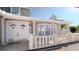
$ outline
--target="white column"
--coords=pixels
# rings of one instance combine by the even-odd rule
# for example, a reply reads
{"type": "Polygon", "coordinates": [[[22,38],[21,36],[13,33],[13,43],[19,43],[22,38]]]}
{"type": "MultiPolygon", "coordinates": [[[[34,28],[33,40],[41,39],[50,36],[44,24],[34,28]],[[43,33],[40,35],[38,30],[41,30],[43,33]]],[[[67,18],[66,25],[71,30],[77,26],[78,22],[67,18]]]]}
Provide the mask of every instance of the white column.
{"type": "Polygon", "coordinates": [[[19,7],[19,13],[17,14],[21,15],[21,7],[19,7]]]}
{"type": "Polygon", "coordinates": [[[34,41],[33,39],[34,42],[32,43],[36,46],[33,48],[36,48],[37,44],[36,45],[37,41],[37,38],[35,38],[35,33],[36,35],[35,31],[36,33],[35,29],[36,31],[35,22],[34,20],[33,22],[33,35],[34,41]]]}
{"type": "Polygon", "coordinates": [[[33,21],[33,34],[35,37],[35,29],[36,31],[35,26],[35,21],[33,21]]]}
{"type": "Polygon", "coordinates": [[[35,44],[33,41],[37,42],[36,41],[32,39],[35,39],[35,21],[33,21],[33,34],[30,34],[29,45],[29,49],[33,49],[33,45],[35,44]]]}
{"type": "Polygon", "coordinates": [[[33,49],[33,36],[34,35],[30,34],[29,43],[29,49],[33,49]]]}
{"type": "Polygon", "coordinates": [[[55,45],[59,44],[58,43],[57,32],[58,28],[57,30],[57,24],[55,22],[54,27],[54,35],[55,45]]]}
{"type": "Polygon", "coordinates": [[[2,40],[2,45],[6,45],[6,38],[5,34],[6,36],[5,30],[5,26],[6,22],[5,24],[5,20],[4,16],[1,20],[1,30],[2,32],[1,33],[2,37],[1,42],[2,40]]]}
{"type": "Polygon", "coordinates": [[[27,39],[29,40],[30,35],[29,28],[29,21],[27,21],[27,39]]]}

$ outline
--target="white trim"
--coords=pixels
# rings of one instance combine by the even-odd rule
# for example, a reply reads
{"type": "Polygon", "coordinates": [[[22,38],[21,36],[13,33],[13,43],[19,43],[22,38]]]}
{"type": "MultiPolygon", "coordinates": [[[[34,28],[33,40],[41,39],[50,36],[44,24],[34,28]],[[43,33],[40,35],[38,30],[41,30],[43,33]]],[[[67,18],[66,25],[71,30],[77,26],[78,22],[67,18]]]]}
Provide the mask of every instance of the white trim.
{"type": "Polygon", "coordinates": [[[10,13],[12,13],[12,7],[10,7],[10,13]]]}
{"type": "Polygon", "coordinates": [[[22,16],[21,15],[21,7],[19,7],[19,10],[18,15],[22,16]]]}

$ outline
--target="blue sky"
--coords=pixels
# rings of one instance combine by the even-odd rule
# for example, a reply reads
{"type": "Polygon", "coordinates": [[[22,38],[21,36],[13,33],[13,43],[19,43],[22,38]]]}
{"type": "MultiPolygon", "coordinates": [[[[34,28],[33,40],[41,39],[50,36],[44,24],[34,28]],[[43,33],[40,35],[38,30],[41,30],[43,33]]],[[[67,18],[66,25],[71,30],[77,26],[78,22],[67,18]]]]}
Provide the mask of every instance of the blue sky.
{"type": "Polygon", "coordinates": [[[64,7],[33,7],[32,10],[32,17],[34,17],[42,19],[49,19],[52,14],[53,16],[53,14],[57,16],[57,17],[65,20],[73,23],[73,25],[78,25],[79,23],[79,9],[78,8],[64,7]]]}

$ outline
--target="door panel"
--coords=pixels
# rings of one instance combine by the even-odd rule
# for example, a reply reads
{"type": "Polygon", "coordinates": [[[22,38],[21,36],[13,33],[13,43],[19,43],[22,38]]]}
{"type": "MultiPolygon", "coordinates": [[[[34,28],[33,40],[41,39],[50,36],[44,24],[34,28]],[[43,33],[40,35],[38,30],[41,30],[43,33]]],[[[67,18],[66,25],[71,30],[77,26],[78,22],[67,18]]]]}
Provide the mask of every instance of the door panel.
{"type": "Polygon", "coordinates": [[[8,20],[7,22],[6,20],[6,38],[7,42],[13,41],[17,42],[15,41],[26,40],[28,39],[29,32],[28,29],[29,29],[28,27],[28,23],[23,21],[12,21],[8,20]]]}
{"type": "Polygon", "coordinates": [[[7,21],[6,24],[6,41],[9,42],[15,40],[16,40],[17,36],[16,38],[16,30],[17,26],[16,28],[13,24],[15,24],[15,22],[7,21]]]}

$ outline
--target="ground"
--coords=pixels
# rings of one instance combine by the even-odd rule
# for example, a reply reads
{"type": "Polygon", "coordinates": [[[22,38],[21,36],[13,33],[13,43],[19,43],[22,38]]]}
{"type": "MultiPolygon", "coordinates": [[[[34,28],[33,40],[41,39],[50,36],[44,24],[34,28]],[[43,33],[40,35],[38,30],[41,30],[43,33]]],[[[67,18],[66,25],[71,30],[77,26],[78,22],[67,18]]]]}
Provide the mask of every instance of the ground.
{"type": "Polygon", "coordinates": [[[5,46],[1,49],[0,50],[1,51],[20,51],[27,50],[29,48],[29,44],[28,46],[29,42],[27,41],[22,41],[18,43],[5,46]]]}
{"type": "MultiPolygon", "coordinates": [[[[28,43],[30,42],[26,41],[23,41],[25,42],[21,42],[16,44],[8,45],[6,46],[1,49],[0,50],[1,51],[23,51],[26,50],[24,51],[28,50],[29,46],[28,48],[28,43]]],[[[53,49],[53,47],[40,50],[37,51],[79,51],[79,43],[75,43],[73,44],[66,46],[68,47],[56,48],[58,49],[53,49]]]]}
{"type": "Polygon", "coordinates": [[[66,47],[62,47],[61,49],[53,50],[56,51],[79,51],[79,43],[75,43],[77,44],[73,44],[66,47]]]}

